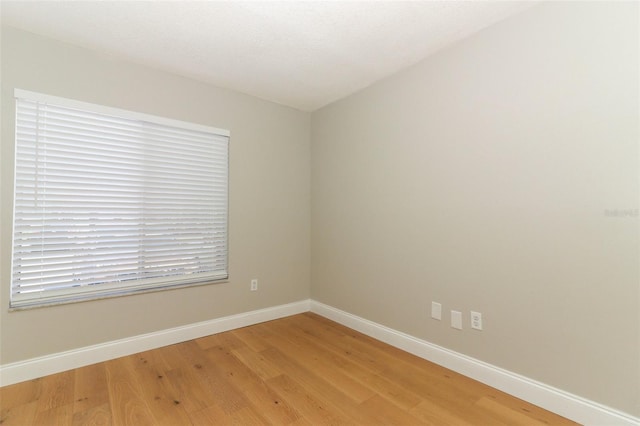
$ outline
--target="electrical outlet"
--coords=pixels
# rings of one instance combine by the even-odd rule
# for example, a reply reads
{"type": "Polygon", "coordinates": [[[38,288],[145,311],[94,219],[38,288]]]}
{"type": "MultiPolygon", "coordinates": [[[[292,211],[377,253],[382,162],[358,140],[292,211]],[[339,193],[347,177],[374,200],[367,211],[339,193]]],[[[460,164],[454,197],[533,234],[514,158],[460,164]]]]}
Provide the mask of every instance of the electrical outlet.
{"type": "Polygon", "coordinates": [[[437,320],[441,320],[441,316],[442,308],[441,304],[437,302],[432,302],[431,309],[431,316],[432,318],[437,320]]]}
{"type": "Polygon", "coordinates": [[[250,286],[251,291],[257,291],[258,289],[258,279],[252,279],[251,282],[251,288],[250,286]]]}
{"type": "Polygon", "coordinates": [[[457,329],[462,329],[462,314],[460,311],[456,311],[452,310],[451,313],[451,327],[457,329]]]}
{"type": "Polygon", "coordinates": [[[478,330],[482,330],[482,314],[478,312],[472,311],[471,312],[471,328],[478,330]]]}

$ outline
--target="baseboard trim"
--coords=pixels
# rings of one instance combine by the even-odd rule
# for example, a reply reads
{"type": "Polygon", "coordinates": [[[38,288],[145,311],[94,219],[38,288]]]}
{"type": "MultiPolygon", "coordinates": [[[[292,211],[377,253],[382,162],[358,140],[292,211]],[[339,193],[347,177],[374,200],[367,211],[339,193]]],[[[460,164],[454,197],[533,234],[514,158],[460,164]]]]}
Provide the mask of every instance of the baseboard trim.
{"type": "Polygon", "coordinates": [[[640,426],[640,419],[597,403],[489,364],[439,346],[324,304],[311,300],[311,311],[374,338],[486,384],[538,406],[585,425],[597,425],[640,426]]]}
{"type": "Polygon", "coordinates": [[[276,319],[310,311],[310,300],[296,302],[224,317],[122,339],[17,362],[0,366],[0,387],[29,380],[96,363],[201,337],[276,319]]]}

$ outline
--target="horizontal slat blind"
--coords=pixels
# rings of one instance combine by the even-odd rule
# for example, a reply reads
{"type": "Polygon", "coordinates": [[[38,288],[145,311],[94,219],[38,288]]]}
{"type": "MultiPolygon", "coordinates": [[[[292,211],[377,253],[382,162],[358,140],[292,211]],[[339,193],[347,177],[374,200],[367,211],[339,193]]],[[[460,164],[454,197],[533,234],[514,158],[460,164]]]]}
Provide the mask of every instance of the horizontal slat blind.
{"type": "Polygon", "coordinates": [[[219,280],[227,278],[228,145],[229,135],[226,131],[16,90],[16,151],[11,306],[18,307],[47,304],[219,280]]]}

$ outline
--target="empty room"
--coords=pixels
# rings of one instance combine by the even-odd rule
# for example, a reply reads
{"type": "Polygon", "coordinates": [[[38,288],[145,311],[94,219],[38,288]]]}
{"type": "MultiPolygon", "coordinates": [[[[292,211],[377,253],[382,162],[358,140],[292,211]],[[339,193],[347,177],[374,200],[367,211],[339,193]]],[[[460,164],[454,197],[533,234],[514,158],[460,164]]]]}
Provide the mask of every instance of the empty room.
{"type": "Polygon", "coordinates": [[[640,3],[636,1],[521,2],[517,1],[0,1],[0,425],[566,425],[640,425],[640,3]]]}

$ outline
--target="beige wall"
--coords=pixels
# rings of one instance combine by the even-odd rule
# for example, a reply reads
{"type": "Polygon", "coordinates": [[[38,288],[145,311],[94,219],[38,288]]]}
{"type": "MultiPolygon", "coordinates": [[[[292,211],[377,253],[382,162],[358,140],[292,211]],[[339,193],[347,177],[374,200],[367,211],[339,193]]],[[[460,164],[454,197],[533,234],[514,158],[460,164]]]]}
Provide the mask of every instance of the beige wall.
{"type": "Polygon", "coordinates": [[[629,413],[640,416],[640,358],[639,217],[614,217],[616,208],[632,215],[639,207],[639,134],[638,3],[568,3],[546,3],[483,31],[413,67],[312,114],[312,298],[354,314],[629,413]],[[453,330],[448,323],[451,308],[464,311],[464,331],[453,330]],[[484,332],[469,329],[469,310],[483,312],[484,332]],[[429,318],[430,301],[442,302],[444,315],[442,323],[429,318]]]}
{"type": "Polygon", "coordinates": [[[309,298],[310,242],[310,120],[309,114],[144,67],[9,28],[3,28],[1,41],[2,111],[1,155],[1,197],[0,322],[2,364],[229,315],[309,298]],[[228,129],[231,133],[230,158],[230,282],[127,297],[7,313],[10,277],[12,176],[14,113],[13,88],[18,88],[228,129]],[[259,278],[259,292],[249,292],[250,278],[259,278]]]}

